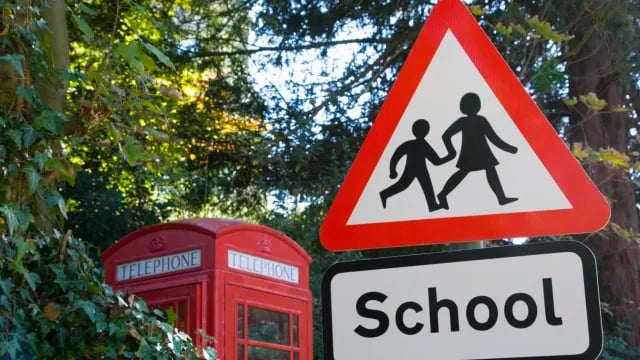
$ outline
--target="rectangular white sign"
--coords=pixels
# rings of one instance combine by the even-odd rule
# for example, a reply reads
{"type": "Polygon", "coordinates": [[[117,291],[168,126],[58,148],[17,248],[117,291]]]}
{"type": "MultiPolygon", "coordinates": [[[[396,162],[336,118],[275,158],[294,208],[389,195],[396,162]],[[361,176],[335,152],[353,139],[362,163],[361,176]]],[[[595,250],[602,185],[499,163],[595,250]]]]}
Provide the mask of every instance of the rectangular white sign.
{"type": "Polygon", "coordinates": [[[155,275],[174,272],[189,269],[199,268],[201,265],[201,249],[197,249],[188,251],[127,263],[117,265],[116,281],[122,281],[145,277],[155,275]]]}
{"type": "Polygon", "coordinates": [[[299,284],[299,268],[294,266],[270,260],[231,250],[228,250],[228,268],[235,269],[269,277],[288,282],[299,284]]]}
{"type": "Polygon", "coordinates": [[[596,359],[603,347],[595,259],[589,249],[577,242],[558,242],[376,259],[336,264],[325,273],[322,286],[325,358],[339,360],[397,359],[407,360],[438,359],[507,359],[511,358],[596,359]]]}

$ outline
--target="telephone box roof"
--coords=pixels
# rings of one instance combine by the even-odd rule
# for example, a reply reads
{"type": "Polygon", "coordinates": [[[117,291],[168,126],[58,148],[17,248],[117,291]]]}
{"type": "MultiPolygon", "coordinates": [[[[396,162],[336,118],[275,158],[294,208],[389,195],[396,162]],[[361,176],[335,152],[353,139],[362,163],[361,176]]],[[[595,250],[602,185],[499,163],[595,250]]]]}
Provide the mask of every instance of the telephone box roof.
{"type": "Polygon", "coordinates": [[[262,225],[246,223],[242,221],[220,218],[194,218],[150,225],[129,233],[105,250],[101,256],[102,260],[104,261],[117,251],[131,242],[149,233],[175,229],[188,230],[205,234],[210,236],[213,242],[218,238],[239,231],[253,231],[266,234],[274,238],[280,239],[298,253],[303,259],[309,263],[311,262],[311,258],[300,245],[290,238],[277,230],[262,225]]]}

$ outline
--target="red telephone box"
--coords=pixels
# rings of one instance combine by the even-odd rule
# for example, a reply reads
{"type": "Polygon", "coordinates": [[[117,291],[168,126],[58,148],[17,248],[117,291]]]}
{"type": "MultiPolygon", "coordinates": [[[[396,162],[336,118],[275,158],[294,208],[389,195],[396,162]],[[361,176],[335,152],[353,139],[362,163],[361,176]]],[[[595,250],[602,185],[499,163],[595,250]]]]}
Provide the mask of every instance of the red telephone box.
{"type": "Polygon", "coordinates": [[[107,283],[115,289],[138,295],[145,300],[150,307],[162,309],[171,308],[176,316],[176,326],[190,335],[197,343],[202,344],[203,340],[195,331],[201,329],[216,340],[214,345],[221,360],[312,360],[312,298],[309,286],[309,266],[312,259],[298,244],[278,231],[264,226],[223,219],[192,219],[148,226],[129,234],[107,249],[102,255],[107,283]]]}

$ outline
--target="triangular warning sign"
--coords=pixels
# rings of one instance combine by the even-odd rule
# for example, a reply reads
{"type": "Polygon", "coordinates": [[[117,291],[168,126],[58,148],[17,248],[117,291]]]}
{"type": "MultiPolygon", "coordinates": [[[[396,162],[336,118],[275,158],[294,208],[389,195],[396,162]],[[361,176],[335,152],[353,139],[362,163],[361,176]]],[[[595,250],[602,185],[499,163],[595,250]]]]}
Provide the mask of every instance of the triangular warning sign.
{"type": "Polygon", "coordinates": [[[581,233],[597,231],[607,223],[611,212],[607,203],[463,3],[458,0],[441,0],[435,7],[420,33],[336,197],[321,227],[320,238],[324,246],[333,251],[416,245],[515,237],[581,233]]]}

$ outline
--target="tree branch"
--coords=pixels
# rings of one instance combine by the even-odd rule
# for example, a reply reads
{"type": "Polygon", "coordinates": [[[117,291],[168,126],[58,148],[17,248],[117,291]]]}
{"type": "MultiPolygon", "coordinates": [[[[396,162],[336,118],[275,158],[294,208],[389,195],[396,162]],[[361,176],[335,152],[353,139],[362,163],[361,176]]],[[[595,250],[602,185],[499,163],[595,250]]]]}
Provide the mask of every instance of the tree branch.
{"type": "Polygon", "coordinates": [[[257,47],[246,49],[242,49],[227,51],[208,51],[196,53],[188,57],[190,58],[183,57],[176,62],[182,62],[189,61],[195,58],[218,57],[240,55],[251,55],[263,52],[291,52],[328,47],[352,44],[388,44],[393,39],[383,38],[385,39],[369,38],[357,38],[355,39],[349,39],[328,41],[289,46],[272,46],[257,47]]]}

